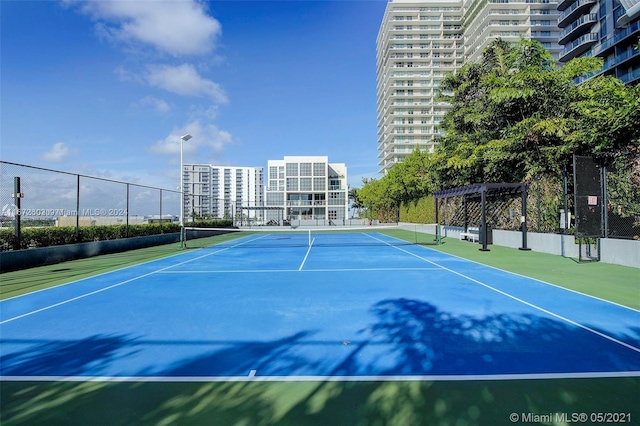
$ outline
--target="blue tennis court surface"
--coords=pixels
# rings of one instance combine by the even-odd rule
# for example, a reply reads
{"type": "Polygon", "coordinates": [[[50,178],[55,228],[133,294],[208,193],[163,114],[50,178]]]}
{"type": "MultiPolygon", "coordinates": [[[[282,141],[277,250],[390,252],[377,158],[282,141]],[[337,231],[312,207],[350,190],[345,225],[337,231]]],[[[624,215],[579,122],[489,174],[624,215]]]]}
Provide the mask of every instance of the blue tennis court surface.
{"type": "Polygon", "coordinates": [[[251,236],[217,247],[184,251],[177,255],[0,302],[0,331],[1,379],[6,380],[290,380],[324,380],[472,379],[546,377],[640,376],[640,312],[635,310],[415,245],[399,245],[394,238],[380,234],[350,235],[346,244],[323,245],[320,236],[309,246],[302,236],[275,235],[273,246],[264,235],[251,236]]]}

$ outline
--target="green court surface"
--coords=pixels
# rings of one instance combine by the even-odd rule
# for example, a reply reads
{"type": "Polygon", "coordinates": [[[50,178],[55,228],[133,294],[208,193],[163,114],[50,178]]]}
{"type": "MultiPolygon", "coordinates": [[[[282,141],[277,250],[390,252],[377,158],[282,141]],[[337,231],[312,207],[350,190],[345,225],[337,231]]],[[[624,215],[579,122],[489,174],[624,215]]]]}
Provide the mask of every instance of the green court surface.
{"type": "MultiPolygon", "coordinates": [[[[0,382],[0,425],[38,424],[57,425],[209,424],[218,425],[489,425],[534,423],[551,424],[578,423],[573,419],[609,413],[614,414],[619,423],[640,424],[640,377],[492,380],[390,381],[294,381],[156,382],[80,381],[27,382],[14,381],[0,382]]],[[[430,248],[604,299],[640,310],[640,286],[638,269],[599,263],[579,263],[572,259],[491,245],[489,252],[480,252],[477,244],[445,238],[442,245],[433,245],[433,236],[423,236],[430,248]]],[[[0,275],[0,298],[7,298],[179,253],[179,244],[163,246],[69,262],[0,275]]],[[[582,424],[596,424],[604,422],[587,421],[582,424]]],[[[411,241],[414,235],[404,235],[411,241]]]]}

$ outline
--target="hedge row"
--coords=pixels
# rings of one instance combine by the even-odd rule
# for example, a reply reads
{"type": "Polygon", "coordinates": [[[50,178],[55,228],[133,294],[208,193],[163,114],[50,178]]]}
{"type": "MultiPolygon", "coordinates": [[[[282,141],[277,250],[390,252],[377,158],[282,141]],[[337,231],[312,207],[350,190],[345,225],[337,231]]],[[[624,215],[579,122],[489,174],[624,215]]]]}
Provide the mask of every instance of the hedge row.
{"type": "MultiPolygon", "coordinates": [[[[116,225],[94,226],[83,226],[78,228],[76,233],[76,227],[51,227],[23,228],[18,248],[22,249],[44,247],[78,243],[100,241],[162,234],[179,232],[180,228],[179,224],[173,223],[163,223],[162,225],[154,224],[116,225]]],[[[0,247],[2,251],[12,250],[17,244],[13,229],[0,229],[0,247]]],[[[231,220],[215,220],[211,221],[201,221],[185,224],[186,226],[205,227],[227,227],[232,225],[231,220]]]]}
{"type": "Polygon", "coordinates": [[[403,203],[400,207],[399,212],[399,217],[401,222],[414,223],[436,223],[435,212],[435,201],[433,195],[429,195],[421,198],[415,201],[403,203]]]}

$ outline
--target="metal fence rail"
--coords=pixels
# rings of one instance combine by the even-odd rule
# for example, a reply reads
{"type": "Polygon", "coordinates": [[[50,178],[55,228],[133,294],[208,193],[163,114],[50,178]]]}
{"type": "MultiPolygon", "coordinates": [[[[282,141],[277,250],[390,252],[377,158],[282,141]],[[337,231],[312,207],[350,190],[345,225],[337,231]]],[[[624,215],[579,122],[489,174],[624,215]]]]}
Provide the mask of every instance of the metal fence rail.
{"type": "Polygon", "coordinates": [[[23,229],[37,227],[75,227],[77,232],[83,226],[124,225],[127,229],[130,225],[151,223],[176,222],[179,214],[180,195],[179,191],[48,169],[13,163],[0,161],[0,205],[2,209],[0,217],[0,229],[13,230],[15,235],[19,235],[23,229]]]}
{"type": "MultiPolygon", "coordinates": [[[[561,234],[565,232],[573,234],[575,230],[575,211],[572,178],[568,179],[566,195],[561,177],[535,177],[529,184],[527,203],[527,229],[533,232],[561,234]],[[567,202],[566,207],[569,213],[567,230],[564,229],[564,219],[565,197],[567,202]]],[[[597,237],[638,240],[640,236],[640,201],[628,195],[621,201],[621,197],[612,188],[604,186],[595,192],[599,200],[607,199],[606,218],[597,226],[600,230],[597,237]],[[603,196],[605,189],[608,196],[603,196]]],[[[493,197],[487,203],[487,225],[494,229],[509,230],[519,230],[521,225],[522,205],[520,198],[493,197]]],[[[439,206],[442,213],[442,225],[462,227],[465,222],[462,197],[454,197],[440,202],[439,206]]],[[[466,221],[474,226],[481,222],[480,200],[467,201],[466,221]]],[[[610,175],[614,172],[609,170],[606,174],[610,175]]]]}

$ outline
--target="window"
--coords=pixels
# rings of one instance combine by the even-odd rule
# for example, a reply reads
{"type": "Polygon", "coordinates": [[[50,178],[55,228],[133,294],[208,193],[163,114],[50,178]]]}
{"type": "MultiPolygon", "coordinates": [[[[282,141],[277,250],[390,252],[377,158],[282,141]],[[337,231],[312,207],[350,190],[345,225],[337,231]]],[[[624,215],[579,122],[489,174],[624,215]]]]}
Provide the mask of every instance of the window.
{"type": "Polygon", "coordinates": [[[298,178],[287,178],[286,181],[286,187],[287,191],[297,191],[298,189],[298,178]]]}
{"type": "Polygon", "coordinates": [[[300,163],[300,176],[312,176],[312,163],[300,163]]]}
{"type": "Polygon", "coordinates": [[[286,166],[286,171],[287,177],[298,176],[298,163],[287,163],[286,166]]]}
{"type": "Polygon", "coordinates": [[[342,205],[346,204],[345,192],[330,192],[329,195],[329,199],[328,204],[331,205],[342,205]]]}
{"type": "Polygon", "coordinates": [[[317,178],[319,177],[313,178],[313,190],[316,191],[322,191],[326,190],[326,180],[322,177],[319,178],[317,178]]]}
{"type": "Polygon", "coordinates": [[[326,167],[325,163],[313,163],[313,175],[316,176],[325,176],[326,172],[326,167]]]}
{"type": "Polygon", "coordinates": [[[274,206],[283,205],[284,203],[284,193],[280,192],[270,192],[266,194],[266,204],[269,206],[274,206]]]}
{"type": "Polygon", "coordinates": [[[312,189],[312,178],[308,178],[304,177],[306,178],[300,178],[300,190],[303,191],[311,191],[312,189]]]}

